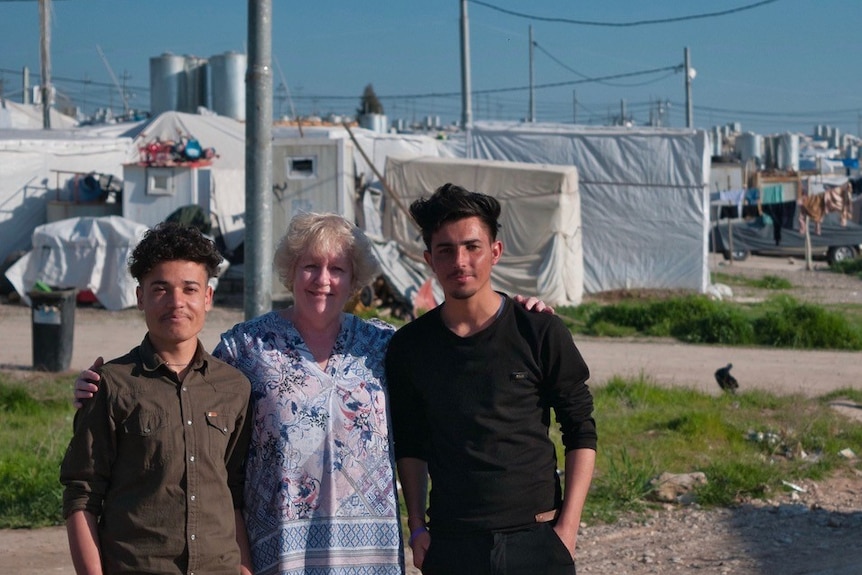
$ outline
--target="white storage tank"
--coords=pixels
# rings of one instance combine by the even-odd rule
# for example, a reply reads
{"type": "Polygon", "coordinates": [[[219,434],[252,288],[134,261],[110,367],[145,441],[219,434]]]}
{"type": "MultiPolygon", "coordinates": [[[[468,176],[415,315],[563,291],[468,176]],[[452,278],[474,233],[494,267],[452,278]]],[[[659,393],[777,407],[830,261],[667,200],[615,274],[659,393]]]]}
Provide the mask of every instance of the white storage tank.
{"type": "Polygon", "coordinates": [[[359,122],[361,127],[367,129],[380,133],[388,133],[388,120],[386,115],[380,114],[364,114],[360,117],[359,122]]]}
{"type": "Polygon", "coordinates": [[[787,133],[778,136],[777,163],[777,167],[784,170],[795,171],[799,171],[799,138],[798,134],[787,133]]]}
{"type": "Polygon", "coordinates": [[[247,58],[245,54],[234,52],[227,52],[223,54],[213,56],[209,59],[211,83],[210,98],[212,110],[220,115],[230,117],[239,121],[245,121],[246,107],[245,75],[247,67],[247,58]]]}
{"type": "Polygon", "coordinates": [[[184,81],[185,63],[185,57],[166,53],[159,56],[150,58],[150,112],[154,116],[166,111],[178,110],[180,106],[180,95],[183,90],[181,87],[184,81]]]}
{"type": "Polygon", "coordinates": [[[841,136],[840,129],[836,127],[833,132],[829,141],[829,145],[831,148],[840,149],[841,147],[841,136]]]}
{"type": "Polygon", "coordinates": [[[760,166],[763,158],[763,140],[761,135],[750,132],[746,132],[739,135],[736,139],[736,151],[739,155],[742,162],[744,163],[750,160],[754,160],[757,165],[760,166]]]}
{"type": "Polygon", "coordinates": [[[198,106],[208,107],[208,64],[206,59],[190,55],[185,56],[185,70],[183,86],[181,93],[181,102],[179,111],[190,113],[197,113],[198,106]]]}

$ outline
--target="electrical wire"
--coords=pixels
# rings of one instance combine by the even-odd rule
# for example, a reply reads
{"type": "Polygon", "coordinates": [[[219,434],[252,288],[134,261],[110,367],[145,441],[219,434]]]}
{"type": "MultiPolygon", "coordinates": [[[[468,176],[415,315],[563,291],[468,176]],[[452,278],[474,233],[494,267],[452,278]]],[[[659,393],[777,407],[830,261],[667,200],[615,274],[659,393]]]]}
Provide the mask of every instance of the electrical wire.
{"type": "MultiPolygon", "coordinates": [[[[638,83],[632,84],[621,84],[599,81],[594,82],[603,85],[613,87],[637,87],[657,83],[678,72],[678,68],[675,68],[667,74],[659,78],[638,83]]],[[[589,77],[570,67],[554,56],[547,50],[534,41],[533,42],[533,46],[550,58],[553,61],[568,71],[587,80],[589,77]]]]}
{"type": "Polygon", "coordinates": [[[555,17],[544,17],[532,15],[502,8],[480,0],[468,0],[472,3],[512,16],[538,21],[569,24],[588,26],[611,27],[632,27],[645,25],[662,24],[717,17],[723,16],[749,10],[779,1],[777,0],[764,0],[747,5],[731,9],[708,13],[677,17],[627,22],[606,22],[579,20],[555,17]]]}

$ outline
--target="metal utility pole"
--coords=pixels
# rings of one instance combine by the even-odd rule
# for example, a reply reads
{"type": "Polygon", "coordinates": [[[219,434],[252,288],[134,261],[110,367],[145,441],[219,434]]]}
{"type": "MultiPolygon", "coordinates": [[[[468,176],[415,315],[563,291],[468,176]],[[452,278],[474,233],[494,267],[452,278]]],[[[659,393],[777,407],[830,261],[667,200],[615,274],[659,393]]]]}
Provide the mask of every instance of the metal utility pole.
{"type": "Polygon", "coordinates": [[[528,121],[532,123],[535,122],[535,109],[534,86],[534,53],[533,30],[530,24],[529,29],[529,108],[528,121]]]}
{"type": "Polygon", "coordinates": [[[40,31],[41,39],[40,45],[41,67],[41,87],[43,114],[43,128],[47,130],[51,128],[50,114],[51,102],[51,82],[50,78],[51,72],[50,49],[50,20],[51,4],[50,0],[39,0],[40,31]]]}
{"type": "Polygon", "coordinates": [[[573,124],[577,124],[577,97],[576,90],[573,89],[573,124]]]}
{"type": "Polygon", "coordinates": [[[30,77],[29,68],[25,66],[22,71],[22,103],[27,105],[31,103],[30,85],[30,77]]]}
{"type": "Polygon", "coordinates": [[[461,12],[461,45],[462,91],[462,129],[467,130],[472,127],[471,91],[469,25],[467,6],[467,0],[460,0],[461,12]]]}
{"type": "Polygon", "coordinates": [[[271,200],[272,192],[272,150],[271,139],[273,106],[272,93],[271,41],[272,31],[272,0],[248,0],[248,65],[246,75],[246,139],[245,162],[246,176],[245,205],[246,209],[244,251],[244,311],[247,320],[272,310],[272,256],[273,252],[271,200]]]}
{"type": "Polygon", "coordinates": [[[690,129],[693,128],[693,108],[691,83],[696,73],[690,64],[690,55],[689,48],[686,46],[684,53],[685,80],[686,100],[686,127],[690,129]]]}

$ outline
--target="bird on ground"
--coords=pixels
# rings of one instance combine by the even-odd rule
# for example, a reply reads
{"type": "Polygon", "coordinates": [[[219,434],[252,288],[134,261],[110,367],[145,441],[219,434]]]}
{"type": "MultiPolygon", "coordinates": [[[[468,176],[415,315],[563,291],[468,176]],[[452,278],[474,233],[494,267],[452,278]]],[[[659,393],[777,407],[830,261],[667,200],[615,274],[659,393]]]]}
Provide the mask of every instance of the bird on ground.
{"type": "Polygon", "coordinates": [[[727,366],[718,369],[715,373],[715,379],[722,390],[729,393],[735,393],[738,388],[738,383],[734,376],[729,373],[732,367],[732,363],[728,363],[727,366]]]}

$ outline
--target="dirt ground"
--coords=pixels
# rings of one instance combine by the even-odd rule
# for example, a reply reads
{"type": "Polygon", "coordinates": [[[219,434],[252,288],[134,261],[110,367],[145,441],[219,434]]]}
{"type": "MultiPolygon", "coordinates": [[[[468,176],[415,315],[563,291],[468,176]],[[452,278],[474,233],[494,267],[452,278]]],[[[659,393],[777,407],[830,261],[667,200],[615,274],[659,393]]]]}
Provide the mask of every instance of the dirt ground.
{"type": "MultiPolygon", "coordinates": [[[[665,573],[843,575],[862,573],[862,475],[850,472],[818,483],[793,483],[797,487],[735,508],[707,511],[694,506],[669,506],[653,513],[645,520],[626,519],[614,525],[583,525],[578,542],[578,572],[622,575],[665,573]]],[[[614,340],[578,337],[576,342],[592,371],[591,385],[600,385],[615,375],[629,376],[643,374],[659,384],[693,387],[711,393],[720,393],[713,376],[715,369],[731,362],[742,391],[759,387],[777,393],[816,396],[838,388],[859,386],[862,381],[862,352],[799,351],[686,345],[673,341],[614,340]]],[[[862,279],[829,273],[824,262],[815,262],[815,269],[809,272],[801,259],[755,257],[728,265],[718,257],[711,260],[711,271],[756,278],[768,274],[787,278],[794,286],[788,293],[802,301],[862,304],[862,279]]],[[[114,357],[128,351],[143,335],[143,322],[136,311],[109,312],[102,309],[81,307],[76,309],[72,372],[87,366],[95,356],[114,357]]],[[[72,574],[63,527],[34,530],[0,530],[0,574],[72,574]]],[[[23,373],[32,366],[30,310],[25,306],[0,304],[0,369],[23,373]]],[[[221,332],[242,319],[242,309],[222,303],[211,314],[201,340],[211,350],[221,332]]],[[[733,286],[733,299],[748,301],[765,297],[769,292],[733,286]]],[[[862,420],[862,405],[838,399],[833,406],[848,416],[862,420]]],[[[847,446],[862,455],[861,446],[847,446]]]]}

